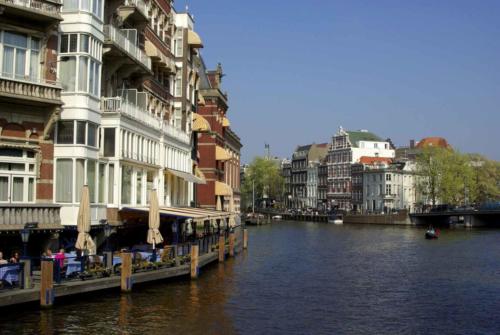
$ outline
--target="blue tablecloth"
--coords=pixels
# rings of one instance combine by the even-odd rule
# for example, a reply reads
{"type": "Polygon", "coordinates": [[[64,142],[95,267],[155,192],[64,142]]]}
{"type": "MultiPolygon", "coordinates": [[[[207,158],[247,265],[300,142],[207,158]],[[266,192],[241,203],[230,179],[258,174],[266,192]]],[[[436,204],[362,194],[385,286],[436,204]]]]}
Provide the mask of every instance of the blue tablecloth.
{"type": "Polygon", "coordinates": [[[71,258],[67,260],[66,275],[69,275],[76,272],[81,272],[81,263],[80,259],[71,258]]]}
{"type": "Polygon", "coordinates": [[[9,283],[11,285],[15,282],[19,282],[19,273],[20,265],[18,264],[15,264],[11,265],[4,265],[0,266],[0,281],[4,281],[9,283]]]}
{"type": "Polygon", "coordinates": [[[151,261],[152,253],[153,252],[138,252],[142,257],[143,260],[151,261]]]}

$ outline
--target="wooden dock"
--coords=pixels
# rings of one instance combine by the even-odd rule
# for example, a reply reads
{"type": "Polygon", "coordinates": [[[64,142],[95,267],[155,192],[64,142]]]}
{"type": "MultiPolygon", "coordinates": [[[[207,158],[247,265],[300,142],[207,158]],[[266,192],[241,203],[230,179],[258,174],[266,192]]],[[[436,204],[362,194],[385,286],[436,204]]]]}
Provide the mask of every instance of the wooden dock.
{"type": "MultiPolygon", "coordinates": [[[[114,275],[104,278],[82,280],[64,281],[59,284],[53,283],[53,289],[52,294],[54,299],[67,296],[74,296],[86,293],[104,290],[113,289],[119,290],[121,286],[122,275],[114,275]]],[[[132,285],[163,280],[171,278],[188,277],[192,274],[191,263],[184,264],[172,267],[134,273],[131,274],[131,281],[132,285]]],[[[17,289],[7,290],[0,292],[0,308],[21,304],[41,302],[41,284],[37,283],[33,288],[27,289],[17,289]]],[[[218,249],[209,252],[197,257],[197,268],[199,269],[218,261],[222,261],[231,256],[244,249],[244,242],[241,237],[233,243],[224,247],[224,252],[220,253],[218,249]]],[[[244,230],[243,235],[247,233],[244,230]]],[[[41,303],[42,307],[45,304],[41,303]]]]}

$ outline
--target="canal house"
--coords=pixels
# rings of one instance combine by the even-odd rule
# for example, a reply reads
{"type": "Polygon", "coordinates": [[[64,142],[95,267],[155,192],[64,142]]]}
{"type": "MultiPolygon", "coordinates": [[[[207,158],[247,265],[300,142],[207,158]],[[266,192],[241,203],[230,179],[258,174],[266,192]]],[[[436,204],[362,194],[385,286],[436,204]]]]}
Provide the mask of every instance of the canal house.
{"type": "MultiPolygon", "coordinates": [[[[35,223],[33,230],[48,234],[33,251],[38,255],[48,247],[72,247],[76,238],[76,225],[82,188],[88,185],[90,200],[91,234],[100,246],[104,240],[104,226],[111,225],[116,231],[136,227],[145,230],[150,191],[156,190],[162,211],[162,222],[180,224],[192,219],[202,226],[228,220],[228,214],[188,210],[199,204],[205,190],[196,187],[208,183],[199,166],[205,152],[199,149],[199,138],[212,130],[210,122],[196,111],[206,103],[199,91],[202,74],[206,75],[200,51],[204,44],[194,29],[194,18],[188,13],[177,13],[171,0],[68,0],[63,3],[49,1],[39,6],[22,2],[1,2],[0,33],[0,147],[0,231],[17,232],[12,245],[20,245],[20,231],[28,223],[35,223]],[[21,27],[17,22],[29,22],[21,27]]],[[[219,161],[231,161],[226,165],[228,173],[220,173],[217,189],[222,203],[218,211],[239,208],[239,151],[241,144],[237,135],[228,129],[227,134],[218,131],[222,145],[217,148],[219,161]]],[[[219,121],[229,128],[229,121],[221,115],[219,121]]],[[[135,233],[122,234],[139,238],[135,233]]],[[[170,232],[178,230],[169,226],[170,232]]]]}
{"type": "Polygon", "coordinates": [[[60,2],[40,0],[35,6],[32,2],[16,1],[0,1],[0,239],[0,249],[6,258],[21,245],[21,232],[26,227],[31,227],[29,239],[32,246],[37,250],[57,238],[57,232],[61,230],[60,210],[58,205],[54,203],[53,171],[54,163],[54,141],[53,132],[55,121],[59,118],[63,102],[61,98],[62,88],[56,77],[57,68],[58,36],[59,25],[62,20],[60,2]]]}

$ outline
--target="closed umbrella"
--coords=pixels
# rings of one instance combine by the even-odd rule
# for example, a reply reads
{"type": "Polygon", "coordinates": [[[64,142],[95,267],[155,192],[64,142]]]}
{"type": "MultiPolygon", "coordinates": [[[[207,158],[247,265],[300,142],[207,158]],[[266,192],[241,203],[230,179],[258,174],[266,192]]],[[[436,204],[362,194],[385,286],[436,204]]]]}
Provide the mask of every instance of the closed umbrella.
{"type": "Polygon", "coordinates": [[[148,219],[149,227],[147,241],[148,243],[153,245],[154,250],[157,244],[163,242],[163,238],[159,230],[160,224],[160,219],[159,206],[157,194],[155,190],[152,190],[150,194],[150,198],[149,221],[148,219]]]}
{"type": "Polygon", "coordinates": [[[221,197],[219,196],[217,196],[216,210],[218,211],[222,211],[221,197]]]}
{"type": "Polygon", "coordinates": [[[87,185],[83,185],[80,204],[77,221],[78,238],[75,247],[78,249],[83,251],[86,250],[90,253],[95,250],[95,244],[89,234],[91,226],[90,213],[90,207],[89,190],[87,185]]]}

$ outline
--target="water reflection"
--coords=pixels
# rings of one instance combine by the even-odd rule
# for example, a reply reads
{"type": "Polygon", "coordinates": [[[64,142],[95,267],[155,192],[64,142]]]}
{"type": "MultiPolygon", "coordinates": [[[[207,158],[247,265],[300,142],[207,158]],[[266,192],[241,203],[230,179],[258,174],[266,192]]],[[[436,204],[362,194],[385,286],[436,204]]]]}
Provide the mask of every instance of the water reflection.
{"type": "Polygon", "coordinates": [[[399,227],[283,223],[251,228],[249,250],[241,253],[237,257],[201,270],[198,280],[186,279],[136,286],[131,294],[122,294],[117,290],[67,299],[63,302],[56,299],[56,306],[50,310],[31,309],[0,313],[0,333],[5,334],[235,334],[353,334],[396,333],[422,334],[437,333],[494,333],[498,331],[499,320],[492,311],[500,310],[500,243],[500,230],[445,230],[438,241],[425,241],[422,229],[399,227]]]}

